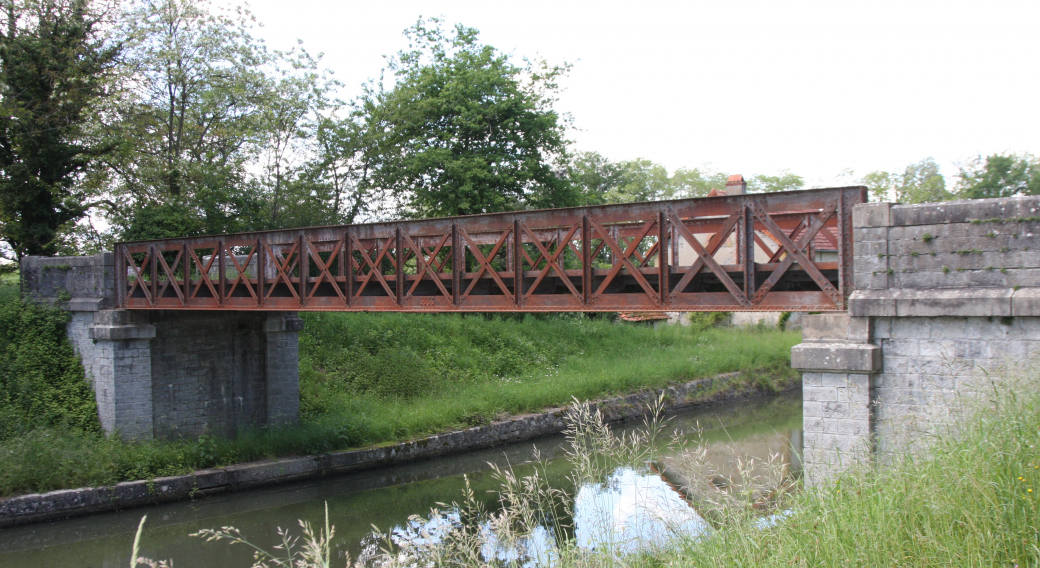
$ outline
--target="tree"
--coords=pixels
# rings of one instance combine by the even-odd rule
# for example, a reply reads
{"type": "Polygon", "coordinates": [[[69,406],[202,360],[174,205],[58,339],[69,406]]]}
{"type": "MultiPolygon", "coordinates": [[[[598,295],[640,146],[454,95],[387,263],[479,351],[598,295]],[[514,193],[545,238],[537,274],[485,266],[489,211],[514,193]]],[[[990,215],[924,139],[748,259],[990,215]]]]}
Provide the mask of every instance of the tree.
{"type": "Polygon", "coordinates": [[[960,169],[958,194],[968,199],[1007,197],[1018,195],[1040,195],[1040,160],[1028,154],[1020,156],[1013,154],[995,154],[987,157],[984,162],[980,156],[968,163],[960,169]]]}
{"type": "Polygon", "coordinates": [[[886,202],[894,200],[894,190],[899,176],[880,170],[876,170],[865,175],[860,181],[864,185],[868,188],[869,200],[877,202],[886,202]]]}
{"type": "Polygon", "coordinates": [[[598,205],[607,203],[607,194],[612,192],[624,184],[622,165],[611,161],[597,152],[585,151],[574,155],[568,169],[568,176],[580,195],[579,200],[582,205],[598,205]]]}
{"type": "Polygon", "coordinates": [[[766,175],[762,174],[753,176],[748,180],[747,189],[748,193],[768,193],[799,190],[803,189],[804,181],[802,177],[792,173],[788,170],[782,170],[778,175],[766,175]]]}
{"type": "Polygon", "coordinates": [[[89,205],[77,184],[93,161],[107,153],[111,146],[89,140],[84,128],[90,109],[96,100],[107,96],[106,80],[120,47],[107,42],[100,29],[104,13],[86,0],[7,0],[0,24],[0,203],[0,237],[7,242],[16,256],[53,254],[58,230],[82,217],[89,205]]]}
{"type": "Polygon", "coordinates": [[[406,32],[411,47],[388,60],[388,69],[397,81],[390,90],[370,84],[360,103],[366,126],[379,150],[370,177],[372,186],[392,191],[401,204],[401,213],[416,217],[461,215],[520,209],[566,206],[578,203],[578,195],[559,170],[563,164],[565,119],[552,109],[558,78],[568,68],[530,62],[523,68],[513,64],[508,56],[478,41],[478,30],[457,25],[449,38],[441,29],[439,20],[420,21],[406,32]]]}
{"type": "Polygon", "coordinates": [[[175,212],[178,225],[197,227],[197,232],[215,233],[253,228],[258,225],[262,204],[257,197],[261,188],[249,186],[248,164],[256,162],[265,124],[264,108],[276,95],[267,73],[274,59],[261,42],[250,36],[251,18],[243,9],[234,14],[210,11],[208,2],[189,0],[142,0],[131,7],[122,33],[127,39],[127,54],[123,61],[121,97],[108,114],[117,118],[105,125],[107,133],[121,148],[107,161],[111,174],[102,190],[112,195],[108,209],[116,226],[148,228],[149,224],[134,217],[145,210],[175,212]]]}
{"type": "Polygon", "coordinates": [[[947,201],[954,197],[950,192],[946,190],[945,179],[939,171],[939,167],[933,158],[929,157],[915,164],[908,165],[903,174],[897,181],[894,188],[897,201],[901,203],[923,203],[947,201]]]}
{"type": "Polygon", "coordinates": [[[575,155],[568,170],[569,178],[581,195],[582,203],[588,205],[696,197],[706,195],[714,188],[724,188],[726,181],[726,175],[694,168],[680,168],[670,175],[664,166],[643,158],[618,162],[613,162],[595,152],[582,152],[575,155]]]}
{"type": "Polygon", "coordinates": [[[895,201],[899,203],[922,203],[948,201],[954,198],[953,194],[946,189],[945,179],[939,171],[938,164],[930,156],[917,163],[908,165],[902,174],[877,171],[869,172],[860,182],[867,186],[872,201],[895,201]]]}

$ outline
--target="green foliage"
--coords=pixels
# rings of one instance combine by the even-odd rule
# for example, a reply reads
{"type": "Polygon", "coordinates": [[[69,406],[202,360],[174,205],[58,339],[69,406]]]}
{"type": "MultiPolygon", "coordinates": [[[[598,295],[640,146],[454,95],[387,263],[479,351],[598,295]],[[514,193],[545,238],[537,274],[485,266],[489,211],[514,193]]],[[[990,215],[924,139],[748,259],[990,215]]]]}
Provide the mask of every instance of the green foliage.
{"type": "Polygon", "coordinates": [[[962,197],[971,199],[986,198],[1009,197],[1017,195],[1040,195],[1040,160],[1028,154],[1021,155],[1009,154],[995,154],[987,157],[983,163],[981,155],[961,168],[958,192],[962,197]]]}
{"type": "Polygon", "coordinates": [[[117,54],[116,48],[106,44],[100,36],[100,18],[89,0],[13,0],[5,3],[0,21],[0,84],[4,85],[0,105],[0,238],[7,242],[17,256],[54,254],[54,242],[63,226],[82,217],[89,206],[77,184],[90,163],[111,148],[87,140],[84,124],[95,101],[106,94],[104,82],[117,54]]]}
{"type": "Polygon", "coordinates": [[[801,190],[804,186],[804,180],[802,177],[792,173],[788,170],[783,170],[777,175],[766,175],[762,174],[753,176],[747,181],[747,191],[750,193],[768,193],[801,190]]]}
{"type": "Polygon", "coordinates": [[[397,81],[389,91],[370,86],[360,105],[368,131],[374,133],[378,159],[371,184],[393,191],[403,203],[404,213],[417,217],[450,216],[530,208],[558,207],[576,204],[578,198],[568,182],[554,172],[565,151],[564,120],[552,107],[557,87],[556,81],[568,68],[529,61],[521,68],[493,47],[478,42],[478,30],[457,25],[450,36],[444,32],[438,19],[420,21],[406,32],[411,48],[388,59],[389,70],[397,81]]]}
{"type": "Polygon", "coordinates": [[[954,194],[947,189],[945,179],[939,171],[938,165],[933,158],[926,158],[920,162],[908,165],[902,174],[874,171],[866,175],[861,181],[868,189],[872,201],[894,201],[900,203],[923,203],[947,201],[955,198],[954,194]]]}
{"type": "Polygon", "coordinates": [[[642,158],[634,160],[614,162],[595,152],[579,152],[572,158],[567,175],[581,195],[582,204],[590,205],[698,197],[707,195],[713,189],[721,189],[725,187],[727,176],[720,173],[697,169],[679,168],[670,175],[664,166],[642,158]]]}
{"type": "Polygon", "coordinates": [[[84,369],[64,334],[68,315],[56,309],[18,300],[9,296],[0,306],[0,440],[18,435],[40,425],[65,425],[86,432],[100,431],[94,394],[85,378],[84,369]]]}
{"type": "Polygon", "coordinates": [[[120,235],[120,239],[126,241],[157,239],[164,239],[199,235],[204,233],[204,220],[186,206],[175,201],[169,201],[164,203],[160,202],[149,203],[135,210],[120,235]]]}
{"type": "Polygon", "coordinates": [[[896,198],[899,203],[922,203],[946,201],[952,199],[953,195],[946,190],[945,179],[939,171],[938,166],[933,158],[927,158],[918,163],[909,165],[902,176],[895,185],[896,198]]]}

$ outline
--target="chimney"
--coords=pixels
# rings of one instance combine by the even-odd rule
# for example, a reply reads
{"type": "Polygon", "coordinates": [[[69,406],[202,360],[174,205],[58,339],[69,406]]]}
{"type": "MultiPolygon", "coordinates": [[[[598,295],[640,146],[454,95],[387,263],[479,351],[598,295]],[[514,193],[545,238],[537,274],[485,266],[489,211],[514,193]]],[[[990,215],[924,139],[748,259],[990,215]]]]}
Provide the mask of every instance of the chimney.
{"type": "Polygon", "coordinates": [[[726,195],[731,195],[746,194],[746,183],[741,174],[729,175],[726,185],[726,189],[725,191],[726,195]]]}

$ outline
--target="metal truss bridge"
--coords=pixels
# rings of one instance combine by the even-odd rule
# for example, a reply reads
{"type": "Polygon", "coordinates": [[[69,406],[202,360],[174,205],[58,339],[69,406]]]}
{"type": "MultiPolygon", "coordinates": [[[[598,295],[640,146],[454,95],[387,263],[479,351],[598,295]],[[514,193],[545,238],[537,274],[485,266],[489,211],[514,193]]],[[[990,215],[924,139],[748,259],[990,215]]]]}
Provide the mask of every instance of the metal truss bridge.
{"type": "Polygon", "coordinates": [[[165,310],[362,311],[423,312],[704,311],[842,311],[852,288],[852,206],[866,201],[866,187],[848,187],[769,194],[740,195],[575,208],[513,212],[435,219],[322,227],[122,243],[115,245],[117,305],[126,309],[165,310]]]}

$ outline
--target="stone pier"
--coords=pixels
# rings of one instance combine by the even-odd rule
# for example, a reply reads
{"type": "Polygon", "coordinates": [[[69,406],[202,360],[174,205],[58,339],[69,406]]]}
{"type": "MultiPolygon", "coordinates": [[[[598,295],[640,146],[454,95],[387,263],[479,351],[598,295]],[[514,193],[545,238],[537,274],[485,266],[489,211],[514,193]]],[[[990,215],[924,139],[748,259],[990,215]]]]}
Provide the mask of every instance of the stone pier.
{"type": "Polygon", "coordinates": [[[165,439],[204,435],[235,436],[241,429],[299,421],[298,335],[303,323],[295,312],[132,311],[114,309],[114,267],[111,253],[87,257],[25,258],[22,264],[22,291],[43,301],[53,301],[72,313],[66,332],[82,359],[87,376],[94,388],[102,429],[132,440],[165,439]]]}

